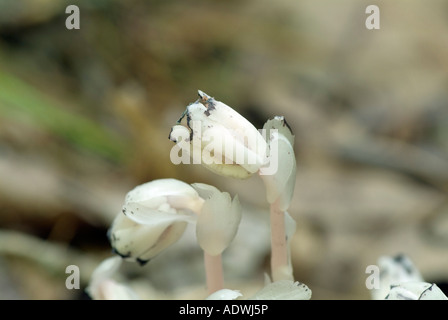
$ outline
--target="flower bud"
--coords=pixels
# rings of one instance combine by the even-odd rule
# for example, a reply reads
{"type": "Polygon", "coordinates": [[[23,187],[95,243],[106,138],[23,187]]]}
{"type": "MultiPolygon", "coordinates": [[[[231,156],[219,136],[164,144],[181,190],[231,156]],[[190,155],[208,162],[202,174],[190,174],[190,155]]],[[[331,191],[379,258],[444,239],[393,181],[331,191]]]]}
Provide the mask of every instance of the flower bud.
{"type": "MultiPolygon", "coordinates": [[[[238,178],[242,179],[247,178],[259,170],[266,160],[266,142],[263,137],[255,127],[246,119],[230,107],[223,103],[214,99],[201,91],[199,91],[199,98],[196,102],[189,105],[179,121],[179,124],[185,115],[187,119],[187,126],[190,133],[188,141],[192,146],[191,150],[193,159],[193,163],[200,163],[210,170],[220,175],[238,178]]],[[[177,126],[173,126],[169,139],[179,144],[179,133],[183,135],[182,141],[185,141],[185,132],[181,132],[177,126]]]]}
{"type": "Polygon", "coordinates": [[[144,264],[163,250],[178,240],[183,234],[188,222],[194,221],[194,217],[188,214],[190,211],[197,212],[202,208],[203,201],[190,185],[175,179],[162,179],[152,181],[136,187],[127,194],[122,211],[115,219],[109,232],[109,238],[114,251],[125,259],[137,261],[144,264]]]}

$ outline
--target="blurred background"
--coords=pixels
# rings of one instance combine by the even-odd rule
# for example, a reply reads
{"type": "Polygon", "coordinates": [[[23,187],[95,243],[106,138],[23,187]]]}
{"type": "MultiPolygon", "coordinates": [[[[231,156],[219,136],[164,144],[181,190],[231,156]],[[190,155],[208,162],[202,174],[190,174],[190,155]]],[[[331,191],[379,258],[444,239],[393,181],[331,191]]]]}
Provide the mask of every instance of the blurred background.
{"type": "MultiPolygon", "coordinates": [[[[407,254],[428,282],[436,282],[445,292],[448,275],[448,5],[444,0],[418,1],[301,0],[197,1],[100,0],[96,1],[0,0],[0,299],[88,299],[84,291],[94,267],[112,254],[106,233],[114,217],[119,213],[126,193],[137,185],[158,178],[176,178],[188,182],[209,183],[234,195],[238,194],[245,211],[239,233],[223,256],[227,286],[248,296],[263,286],[264,273],[269,271],[269,214],[260,177],[239,181],[214,175],[199,165],[173,165],[168,155],[173,144],[167,139],[170,129],[189,103],[196,100],[198,89],[233,107],[260,129],[269,117],[284,115],[296,136],[297,182],[290,213],[297,222],[297,231],[291,243],[295,279],[310,286],[314,299],[371,299],[365,284],[367,267],[384,255],[407,254]],[[366,30],[366,7],[373,3],[380,7],[380,30],[366,30]],[[74,3],[80,8],[80,30],[67,30],[65,8],[74,3]],[[67,265],[78,265],[81,277],[81,290],[66,290],[67,265]]],[[[116,278],[131,285],[145,299],[203,299],[205,282],[201,253],[194,239],[194,230],[189,229],[181,240],[143,267],[125,262],[116,278]]]]}

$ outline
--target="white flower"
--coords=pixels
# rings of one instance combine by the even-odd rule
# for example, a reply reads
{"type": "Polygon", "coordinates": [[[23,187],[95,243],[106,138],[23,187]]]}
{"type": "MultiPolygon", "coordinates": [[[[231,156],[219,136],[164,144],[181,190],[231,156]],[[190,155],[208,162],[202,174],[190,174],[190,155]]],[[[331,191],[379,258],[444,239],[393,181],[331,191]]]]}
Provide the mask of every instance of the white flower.
{"type": "MultiPolygon", "coordinates": [[[[281,280],[273,282],[268,282],[265,286],[246,300],[311,300],[312,291],[304,284],[297,281],[285,280],[281,280]]],[[[212,294],[205,299],[208,300],[235,300],[238,298],[243,296],[238,290],[222,289],[212,294]]]]}
{"type": "Polygon", "coordinates": [[[294,144],[294,136],[284,117],[277,116],[266,122],[263,129],[266,131],[269,149],[269,166],[264,166],[260,168],[260,175],[265,184],[267,201],[271,204],[278,201],[279,209],[285,211],[288,209],[293,195],[296,179],[296,161],[293,148],[294,144]]]}
{"type": "MultiPolygon", "coordinates": [[[[179,144],[183,154],[193,158],[193,164],[201,164],[212,171],[220,175],[244,179],[257,172],[266,161],[267,144],[258,130],[246,119],[233,109],[222,102],[218,101],[199,90],[199,100],[189,105],[180,119],[170,132],[169,139],[179,144]],[[186,127],[180,125],[181,121],[186,116],[187,120],[186,127]]],[[[186,158],[179,159],[177,154],[180,149],[173,148],[170,156],[173,163],[188,163],[186,158]]]]}
{"type": "Polygon", "coordinates": [[[126,196],[122,211],[115,219],[108,234],[112,247],[116,253],[128,260],[135,260],[143,264],[150,260],[181,237],[189,221],[195,221],[189,213],[195,212],[201,208],[203,201],[191,186],[181,181],[174,179],[160,179],[143,184],[130,191],[126,196]]]}
{"type": "Polygon", "coordinates": [[[225,176],[244,179],[258,172],[266,185],[268,202],[271,204],[278,200],[280,210],[285,211],[289,208],[295,186],[296,162],[293,148],[294,144],[294,136],[284,117],[277,116],[267,121],[263,128],[263,135],[246,119],[230,107],[199,90],[199,99],[188,106],[176,125],[172,127],[169,138],[177,144],[171,151],[170,158],[174,164],[190,164],[190,157],[193,164],[201,164],[215,173],[225,176]],[[180,124],[186,116],[186,126],[180,124]]]}
{"type": "Polygon", "coordinates": [[[307,300],[311,299],[312,292],[306,285],[297,281],[287,280],[280,280],[268,284],[254,295],[248,299],[251,300],[307,300]]]}
{"type": "Polygon", "coordinates": [[[392,286],[389,293],[385,298],[385,300],[448,300],[447,296],[443,293],[437,285],[425,282],[419,282],[411,281],[409,282],[405,282],[398,285],[392,286]]]}
{"type": "Polygon", "coordinates": [[[220,254],[232,241],[237,231],[241,217],[241,209],[237,196],[232,200],[229,194],[218,190],[214,187],[204,184],[195,184],[194,187],[175,179],[162,179],[152,181],[136,187],[127,194],[122,212],[116,217],[109,232],[109,238],[114,251],[125,259],[138,262],[143,264],[177,241],[182,235],[188,223],[196,223],[198,241],[202,249],[212,255],[220,254]]]}
{"type": "Polygon", "coordinates": [[[135,300],[139,299],[138,295],[130,288],[113,280],[112,276],[117,272],[123,260],[115,256],[106,259],[94,270],[91,276],[89,285],[86,289],[86,291],[92,299],[97,300],[135,300]]]}
{"type": "Polygon", "coordinates": [[[390,300],[446,300],[448,299],[442,291],[434,284],[428,283],[424,281],[422,276],[411,260],[407,256],[400,254],[393,257],[383,256],[378,259],[378,266],[380,270],[380,285],[379,289],[372,289],[371,293],[373,300],[379,300],[383,299],[390,300]]]}
{"type": "Polygon", "coordinates": [[[423,278],[418,270],[409,258],[402,254],[400,254],[393,257],[383,256],[378,259],[378,265],[380,272],[380,277],[379,288],[371,290],[372,299],[377,300],[384,299],[388,294],[392,286],[396,286],[402,283],[409,282],[423,282],[423,278]]]}

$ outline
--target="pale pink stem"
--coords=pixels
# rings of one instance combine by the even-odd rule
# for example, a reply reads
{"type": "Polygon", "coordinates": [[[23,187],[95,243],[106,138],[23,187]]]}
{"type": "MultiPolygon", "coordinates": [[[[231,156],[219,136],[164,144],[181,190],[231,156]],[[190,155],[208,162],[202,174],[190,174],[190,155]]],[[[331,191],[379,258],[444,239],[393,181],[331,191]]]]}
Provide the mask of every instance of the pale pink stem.
{"type": "Polygon", "coordinates": [[[204,258],[206,278],[208,293],[211,294],[215,292],[224,288],[224,282],[222,262],[221,254],[214,256],[207,254],[204,250],[204,258]]]}
{"type": "Polygon", "coordinates": [[[271,272],[273,280],[274,281],[281,279],[276,279],[277,270],[278,271],[288,266],[288,251],[286,239],[285,220],[285,215],[283,211],[279,209],[278,200],[270,205],[271,241],[271,272]]]}

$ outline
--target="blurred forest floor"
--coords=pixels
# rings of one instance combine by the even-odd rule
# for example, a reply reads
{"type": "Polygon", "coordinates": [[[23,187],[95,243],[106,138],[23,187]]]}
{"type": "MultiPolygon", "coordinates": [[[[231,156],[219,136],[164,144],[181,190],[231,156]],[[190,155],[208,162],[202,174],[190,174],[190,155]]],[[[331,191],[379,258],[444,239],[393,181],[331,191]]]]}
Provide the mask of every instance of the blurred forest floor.
{"type": "MultiPolygon", "coordinates": [[[[365,25],[367,1],[352,0],[332,1],[155,1],[133,0],[88,1],[0,0],[0,299],[83,299],[91,272],[111,251],[106,235],[110,222],[120,210],[126,193],[136,185],[154,179],[171,177],[190,182],[207,182],[240,197],[245,210],[240,232],[224,255],[225,275],[230,287],[249,294],[261,286],[269,265],[268,208],[258,176],[240,182],[214,175],[199,166],[173,165],[168,158],[172,144],[167,138],[173,124],[200,89],[237,110],[259,128],[273,115],[284,115],[295,133],[295,147],[298,167],[296,188],[290,212],[297,222],[297,231],[291,244],[295,279],[310,286],[314,299],[371,299],[365,284],[367,265],[375,264],[381,255],[408,254],[425,279],[445,289],[448,276],[448,3],[444,0],[379,2],[381,30],[367,30],[365,25]],[[80,267],[82,291],[65,289],[65,267],[72,264],[80,267]],[[78,31],[65,29],[66,7],[73,3],[80,7],[81,27],[78,31]]],[[[122,275],[146,299],[204,298],[204,279],[201,255],[191,232],[143,268],[130,263],[123,266],[122,275]]]]}

